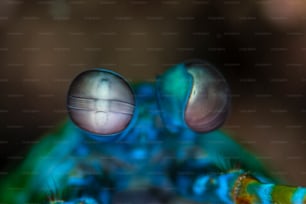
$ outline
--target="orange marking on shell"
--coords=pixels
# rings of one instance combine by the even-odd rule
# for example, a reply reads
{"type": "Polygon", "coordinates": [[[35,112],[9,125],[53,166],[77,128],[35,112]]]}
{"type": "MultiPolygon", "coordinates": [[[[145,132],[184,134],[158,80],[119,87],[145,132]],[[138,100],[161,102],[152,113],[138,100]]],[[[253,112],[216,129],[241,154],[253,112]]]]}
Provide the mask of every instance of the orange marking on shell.
{"type": "Polygon", "coordinates": [[[257,198],[251,195],[247,192],[247,187],[251,184],[255,182],[257,183],[258,181],[252,177],[246,174],[242,174],[244,175],[239,176],[234,185],[233,192],[232,190],[232,195],[233,199],[236,204],[251,204],[255,202],[257,198]]]}

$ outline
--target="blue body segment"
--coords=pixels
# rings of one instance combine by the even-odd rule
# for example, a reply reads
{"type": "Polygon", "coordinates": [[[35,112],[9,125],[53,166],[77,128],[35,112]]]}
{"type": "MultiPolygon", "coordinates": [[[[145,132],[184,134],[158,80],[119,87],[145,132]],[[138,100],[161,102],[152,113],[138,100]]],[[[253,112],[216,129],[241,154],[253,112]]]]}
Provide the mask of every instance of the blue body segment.
{"type": "Polygon", "coordinates": [[[300,187],[299,189],[298,187],[292,197],[292,203],[303,203],[305,201],[306,189],[306,188],[304,188],[300,187]]]}

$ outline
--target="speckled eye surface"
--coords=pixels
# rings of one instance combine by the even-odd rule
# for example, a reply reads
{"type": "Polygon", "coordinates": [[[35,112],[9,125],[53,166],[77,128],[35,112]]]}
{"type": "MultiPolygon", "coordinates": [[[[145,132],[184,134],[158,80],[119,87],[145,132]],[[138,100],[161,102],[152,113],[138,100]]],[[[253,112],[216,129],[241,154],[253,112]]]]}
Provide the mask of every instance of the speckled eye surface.
{"type": "Polygon", "coordinates": [[[189,127],[195,131],[200,132],[207,132],[212,130],[220,126],[224,121],[227,115],[229,109],[230,101],[229,97],[230,93],[229,88],[224,78],[215,68],[208,64],[202,61],[186,62],[185,65],[188,73],[192,76],[192,86],[185,110],[184,118],[186,123],[189,127]]]}
{"type": "Polygon", "coordinates": [[[84,130],[97,135],[106,136],[119,133],[125,129],[129,124],[133,116],[135,108],[135,101],[133,93],[128,83],[119,75],[110,71],[102,69],[94,69],[92,70],[86,71],[78,75],[71,84],[68,92],[67,101],[67,108],[71,119],[77,126],[84,130]]]}

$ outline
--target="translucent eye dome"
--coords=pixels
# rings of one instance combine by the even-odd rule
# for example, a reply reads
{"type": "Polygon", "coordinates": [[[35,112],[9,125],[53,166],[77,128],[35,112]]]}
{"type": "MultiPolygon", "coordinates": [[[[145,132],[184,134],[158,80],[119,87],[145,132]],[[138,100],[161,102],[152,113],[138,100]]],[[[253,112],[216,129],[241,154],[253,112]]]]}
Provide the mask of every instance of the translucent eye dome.
{"type": "Polygon", "coordinates": [[[227,114],[229,110],[230,102],[230,91],[228,86],[224,78],[214,67],[209,64],[202,61],[193,61],[189,62],[186,62],[185,65],[187,71],[192,77],[192,86],[185,110],[185,121],[188,126],[195,131],[200,132],[207,132],[212,130],[222,125],[226,118],[227,114]]]}
{"type": "Polygon", "coordinates": [[[91,133],[98,135],[105,136],[119,133],[127,127],[133,116],[135,108],[135,101],[133,93],[128,83],[119,75],[113,72],[103,69],[94,69],[83,72],[76,77],[72,82],[69,89],[67,99],[67,107],[71,120],[80,128],[91,133]]]}

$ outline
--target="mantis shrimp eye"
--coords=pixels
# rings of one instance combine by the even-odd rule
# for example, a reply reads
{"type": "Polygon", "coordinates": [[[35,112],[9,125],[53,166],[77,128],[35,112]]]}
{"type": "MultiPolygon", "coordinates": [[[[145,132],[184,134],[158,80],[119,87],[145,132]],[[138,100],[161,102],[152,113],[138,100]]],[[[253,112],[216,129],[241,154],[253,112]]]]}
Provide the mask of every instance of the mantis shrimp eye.
{"type": "Polygon", "coordinates": [[[227,115],[229,108],[230,103],[229,92],[229,88],[224,78],[215,68],[208,64],[202,61],[194,61],[185,63],[186,71],[191,75],[192,79],[192,86],[188,100],[186,105],[184,117],[186,124],[193,130],[197,132],[207,132],[212,130],[220,126],[224,121],[227,115]]]}
{"type": "Polygon", "coordinates": [[[104,69],[94,69],[92,70],[86,71],[80,74],[74,79],[69,88],[67,100],[67,107],[71,120],[80,128],[91,133],[98,135],[105,136],[119,133],[125,129],[129,124],[133,116],[135,108],[135,101],[133,93],[129,85],[122,77],[115,73],[104,69]]]}

